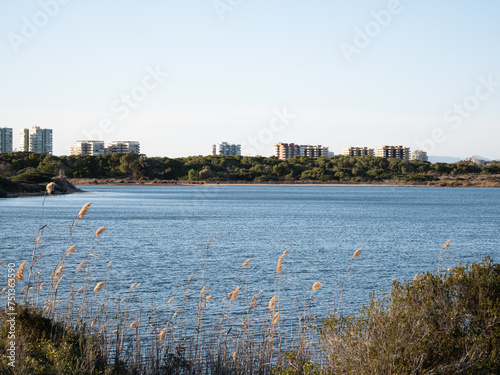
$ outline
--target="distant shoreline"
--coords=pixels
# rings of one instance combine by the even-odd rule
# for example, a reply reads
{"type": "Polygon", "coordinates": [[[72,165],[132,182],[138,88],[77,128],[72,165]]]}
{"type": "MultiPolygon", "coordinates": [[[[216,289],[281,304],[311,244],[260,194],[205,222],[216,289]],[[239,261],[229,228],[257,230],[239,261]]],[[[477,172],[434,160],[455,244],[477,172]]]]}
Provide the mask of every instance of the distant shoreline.
{"type": "Polygon", "coordinates": [[[245,181],[239,182],[235,181],[231,182],[182,181],[154,180],[131,180],[116,178],[97,179],[84,178],[80,179],[67,179],[73,186],[183,186],[187,187],[192,186],[287,186],[291,187],[298,186],[304,186],[308,187],[317,186],[323,186],[368,187],[372,186],[391,187],[500,187],[500,181],[483,178],[467,180],[463,180],[459,178],[455,179],[426,182],[385,181],[363,182],[358,183],[348,182],[327,182],[301,181],[293,182],[289,181],[277,182],[251,182],[245,181]]]}

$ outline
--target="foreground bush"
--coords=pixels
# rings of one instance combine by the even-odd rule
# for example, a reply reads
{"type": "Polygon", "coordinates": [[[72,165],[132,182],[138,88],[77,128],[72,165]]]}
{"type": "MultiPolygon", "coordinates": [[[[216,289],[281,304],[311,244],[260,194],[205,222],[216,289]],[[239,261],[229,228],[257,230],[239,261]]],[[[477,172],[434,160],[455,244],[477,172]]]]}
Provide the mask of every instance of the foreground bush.
{"type": "Polygon", "coordinates": [[[370,305],[357,313],[344,317],[335,314],[324,320],[320,333],[320,346],[328,361],[323,371],[330,374],[500,374],[500,266],[487,258],[482,263],[456,267],[443,274],[426,273],[410,282],[395,282],[388,298],[378,299],[372,296],[370,305]]]}

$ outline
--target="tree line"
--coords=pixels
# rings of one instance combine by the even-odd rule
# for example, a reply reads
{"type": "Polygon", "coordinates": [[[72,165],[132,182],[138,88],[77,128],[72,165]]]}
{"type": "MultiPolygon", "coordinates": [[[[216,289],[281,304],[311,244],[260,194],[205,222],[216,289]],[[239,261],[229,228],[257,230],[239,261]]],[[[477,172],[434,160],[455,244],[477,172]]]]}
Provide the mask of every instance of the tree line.
{"type": "Polygon", "coordinates": [[[357,157],[338,156],[314,158],[299,156],[284,161],[274,157],[223,156],[195,156],[180,158],[156,157],[147,157],[131,153],[127,154],[109,154],[97,156],[82,155],[74,156],[57,156],[32,153],[16,152],[0,154],[0,174],[15,182],[34,182],[56,176],[70,178],[126,178],[136,180],[180,180],[213,182],[232,181],[264,182],[295,181],[310,181],[369,182],[385,180],[422,182],[438,180],[444,176],[479,175],[493,175],[500,174],[500,163],[496,162],[485,166],[462,162],[454,164],[425,162],[421,161],[408,161],[367,156],[357,157]]]}

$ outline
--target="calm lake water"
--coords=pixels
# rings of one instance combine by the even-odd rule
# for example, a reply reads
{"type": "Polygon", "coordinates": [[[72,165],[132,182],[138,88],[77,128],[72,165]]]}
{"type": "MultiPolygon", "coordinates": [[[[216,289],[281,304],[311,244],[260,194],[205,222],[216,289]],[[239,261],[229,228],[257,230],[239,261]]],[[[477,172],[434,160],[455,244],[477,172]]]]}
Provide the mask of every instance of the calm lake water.
{"type": "MultiPolygon", "coordinates": [[[[489,254],[496,263],[500,260],[500,189],[400,187],[288,187],[284,186],[138,187],[115,187],[94,186],[81,188],[88,192],[64,196],[51,196],[46,199],[43,217],[44,230],[41,251],[45,256],[46,276],[50,274],[57,259],[65,249],[72,221],[86,202],[93,202],[87,216],[78,222],[71,244],[79,246],[68,262],[69,269],[85,259],[96,229],[102,226],[109,228],[101,237],[94,251],[101,256],[95,260],[96,267],[93,271],[99,281],[108,261],[114,261],[110,274],[110,295],[117,298],[125,295],[132,283],[142,283],[139,292],[144,306],[150,303],[153,291],[156,301],[167,301],[193,273],[192,285],[200,284],[207,245],[212,237],[208,252],[205,280],[211,287],[210,293],[220,299],[237,286],[247,284],[251,293],[262,291],[264,296],[269,297],[274,293],[277,257],[287,248],[291,249],[284,262],[284,276],[281,288],[290,301],[297,295],[309,296],[312,284],[318,281],[326,284],[315,294],[314,309],[320,314],[327,314],[332,301],[338,297],[338,285],[342,283],[352,255],[358,249],[365,250],[353,263],[352,272],[347,281],[344,305],[351,311],[368,302],[370,291],[389,291],[392,280],[412,279],[417,272],[436,269],[439,251],[448,239],[453,238],[445,268],[458,264],[479,261],[489,254]],[[247,258],[255,258],[245,271],[241,265],[247,258]]],[[[0,200],[0,260],[18,264],[30,259],[40,218],[42,197],[0,200]]]]}

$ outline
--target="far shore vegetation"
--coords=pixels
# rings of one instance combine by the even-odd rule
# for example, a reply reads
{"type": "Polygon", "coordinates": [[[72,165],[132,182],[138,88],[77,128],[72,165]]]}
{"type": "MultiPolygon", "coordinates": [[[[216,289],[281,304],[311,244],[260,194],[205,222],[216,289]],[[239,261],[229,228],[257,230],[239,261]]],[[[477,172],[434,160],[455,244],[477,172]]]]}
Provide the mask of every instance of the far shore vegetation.
{"type": "Polygon", "coordinates": [[[435,186],[467,186],[500,187],[500,162],[482,166],[468,162],[461,162],[454,164],[407,161],[366,156],[360,157],[349,157],[339,156],[314,158],[299,156],[285,161],[274,157],[223,156],[195,156],[182,158],[150,157],[132,154],[110,154],[99,156],[55,156],[42,154],[17,152],[0,154],[0,197],[4,193],[12,190],[15,184],[38,184],[50,182],[52,178],[83,179],[95,179],[95,184],[104,179],[115,179],[127,181],[148,181],[156,183],[176,182],[207,183],[253,182],[272,183],[375,183],[384,181],[406,184],[417,184],[435,186]]]}

